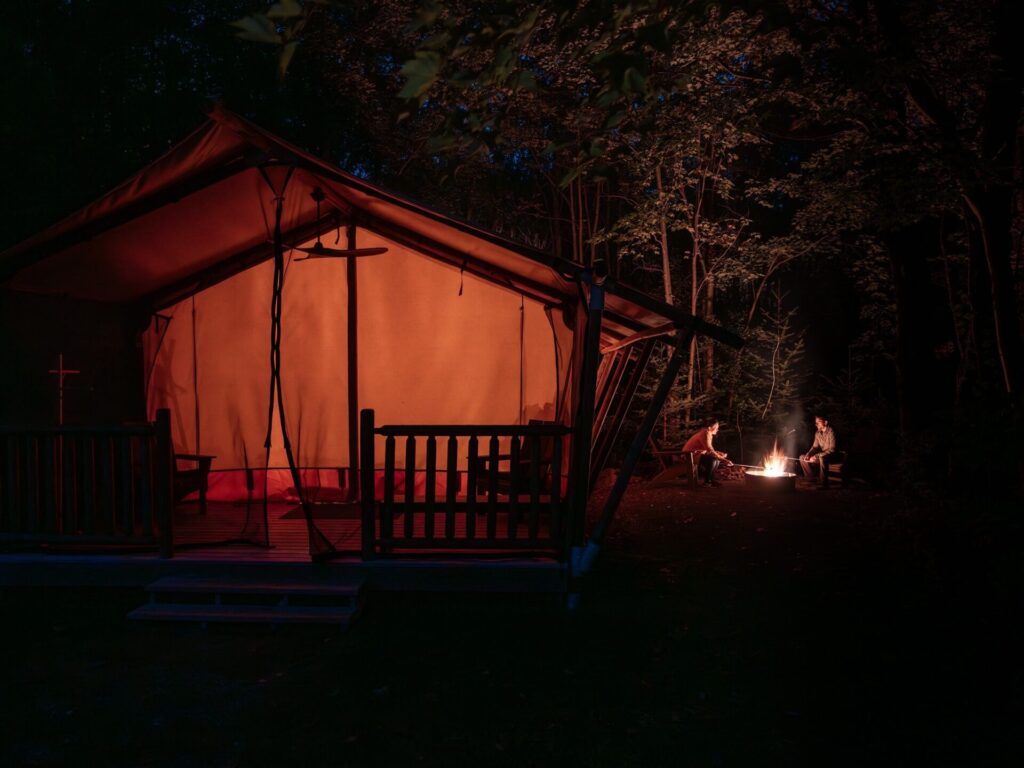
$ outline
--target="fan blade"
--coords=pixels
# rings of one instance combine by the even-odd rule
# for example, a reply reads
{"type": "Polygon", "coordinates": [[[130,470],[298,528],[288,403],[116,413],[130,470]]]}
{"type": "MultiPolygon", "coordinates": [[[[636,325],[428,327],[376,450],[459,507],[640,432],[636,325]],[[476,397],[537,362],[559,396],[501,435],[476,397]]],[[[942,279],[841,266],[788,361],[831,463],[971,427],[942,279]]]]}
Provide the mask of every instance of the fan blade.
{"type": "Polygon", "coordinates": [[[295,259],[298,260],[303,260],[311,258],[338,258],[371,256],[386,253],[389,249],[386,247],[378,247],[347,249],[336,249],[321,247],[311,247],[307,248],[296,248],[293,249],[308,254],[304,259],[295,259]]]}

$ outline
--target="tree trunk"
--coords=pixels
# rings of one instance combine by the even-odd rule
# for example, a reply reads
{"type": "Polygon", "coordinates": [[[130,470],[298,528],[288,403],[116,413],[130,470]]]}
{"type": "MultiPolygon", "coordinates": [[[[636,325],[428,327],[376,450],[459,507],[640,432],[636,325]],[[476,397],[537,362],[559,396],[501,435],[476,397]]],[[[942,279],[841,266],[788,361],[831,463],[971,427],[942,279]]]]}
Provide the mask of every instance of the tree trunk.
{"type": "MultiPolygon", "coordinates": [[[[660,242],[662,261],[664,295],[666,303],[670,305],[674,303],[671,278],[671,266],[670,262],[667,232],[667,225],[663,208],[659,213],[660,235],[660,242]]],[[[660,162],[656,167],[655,172],[659,201],[663,207],[664,201],[664,196],[662,174],[662,165],[660,162]]]]}
{"type": "MultiPolygon", "coordinates": [[[[711,393],[714,388],[715,361],[714,356],[715,352],[713,343],[709,340],[705,345],[704,353],[703,380],[703,393],[711,393]]],[[[714,316],[715,282],[714,274],[707,273],[704,301],[704,312],[703,319],[711,322],[714,316]]]]}

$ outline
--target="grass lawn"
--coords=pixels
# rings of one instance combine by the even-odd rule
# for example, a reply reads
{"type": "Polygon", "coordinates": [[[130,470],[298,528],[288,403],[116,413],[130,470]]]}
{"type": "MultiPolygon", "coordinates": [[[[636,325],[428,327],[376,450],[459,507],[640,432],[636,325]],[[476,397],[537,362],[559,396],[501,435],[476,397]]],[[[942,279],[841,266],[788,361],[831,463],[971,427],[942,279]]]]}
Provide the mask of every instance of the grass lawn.
{"type": "Polygon", "coordinates": [[[2,594],[4,670],[0,690],[0,766],[199,766],[362,765],[497,766],[1022,765],[1021,635],[1010,618],[1021,610],[1019,528],[1000,523],[1010,515],[954,510],[907,513],[896,499],[863,489],[759,497],[734,482],[695,491],[639,484],[632,488],[578,611],[570,614],[547,596],[371,594],[365,615],[346,634],[325,628],[144,626],[128,624],[124,616],[143,600],[141,592],[8,590],[2,594]]]}

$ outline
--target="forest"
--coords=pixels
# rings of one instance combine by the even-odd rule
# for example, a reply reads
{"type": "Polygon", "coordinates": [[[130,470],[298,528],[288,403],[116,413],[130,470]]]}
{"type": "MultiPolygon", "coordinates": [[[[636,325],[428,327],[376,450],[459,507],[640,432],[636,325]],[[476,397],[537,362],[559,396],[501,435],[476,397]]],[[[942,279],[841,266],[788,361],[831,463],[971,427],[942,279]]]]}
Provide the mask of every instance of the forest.
{"type": "Polygon", "coordinates": [[[194,128],[212,104],[221,103],[347,171],[497,233],[586,265],[742,334],[747,343],[738,351],[695,339],[657,435],[674,444],[711,415],[721,419],[730,446],[767,437],[808,436],[813,415],[827,413],[868,481],[924,497],[984,493],[1017,495],[1024,483],[1024,456],[1020,443],[1024,357],[1022,342],[1022,62],[1008,1],[741,0],[717,2],[504,2],[176,0],[43,0],[6,9],[0,36],[4,70],[2,135],[8,157],[0,245],[7,247],[105,192],[194,128]]]}

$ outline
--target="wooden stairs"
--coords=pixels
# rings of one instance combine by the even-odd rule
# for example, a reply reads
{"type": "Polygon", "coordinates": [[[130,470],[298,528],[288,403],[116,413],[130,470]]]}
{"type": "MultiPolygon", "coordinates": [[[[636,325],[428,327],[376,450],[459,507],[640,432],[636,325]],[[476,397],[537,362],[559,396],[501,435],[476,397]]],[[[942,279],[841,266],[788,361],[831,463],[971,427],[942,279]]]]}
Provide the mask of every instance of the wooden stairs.
{"type": "Polygon", "coordinates": [[[284,579],[264,580],[221,577],[204,577],[181,575],[161,578],[145,587],[150,600],[130,613],[128,619],[140,621],[166,621],[206,623],[305,624],[331,624],[344,627],[355,619],[362,607],[364,591],[362,583],[339,583],[309,580],[292,580],[284,579]]]}

